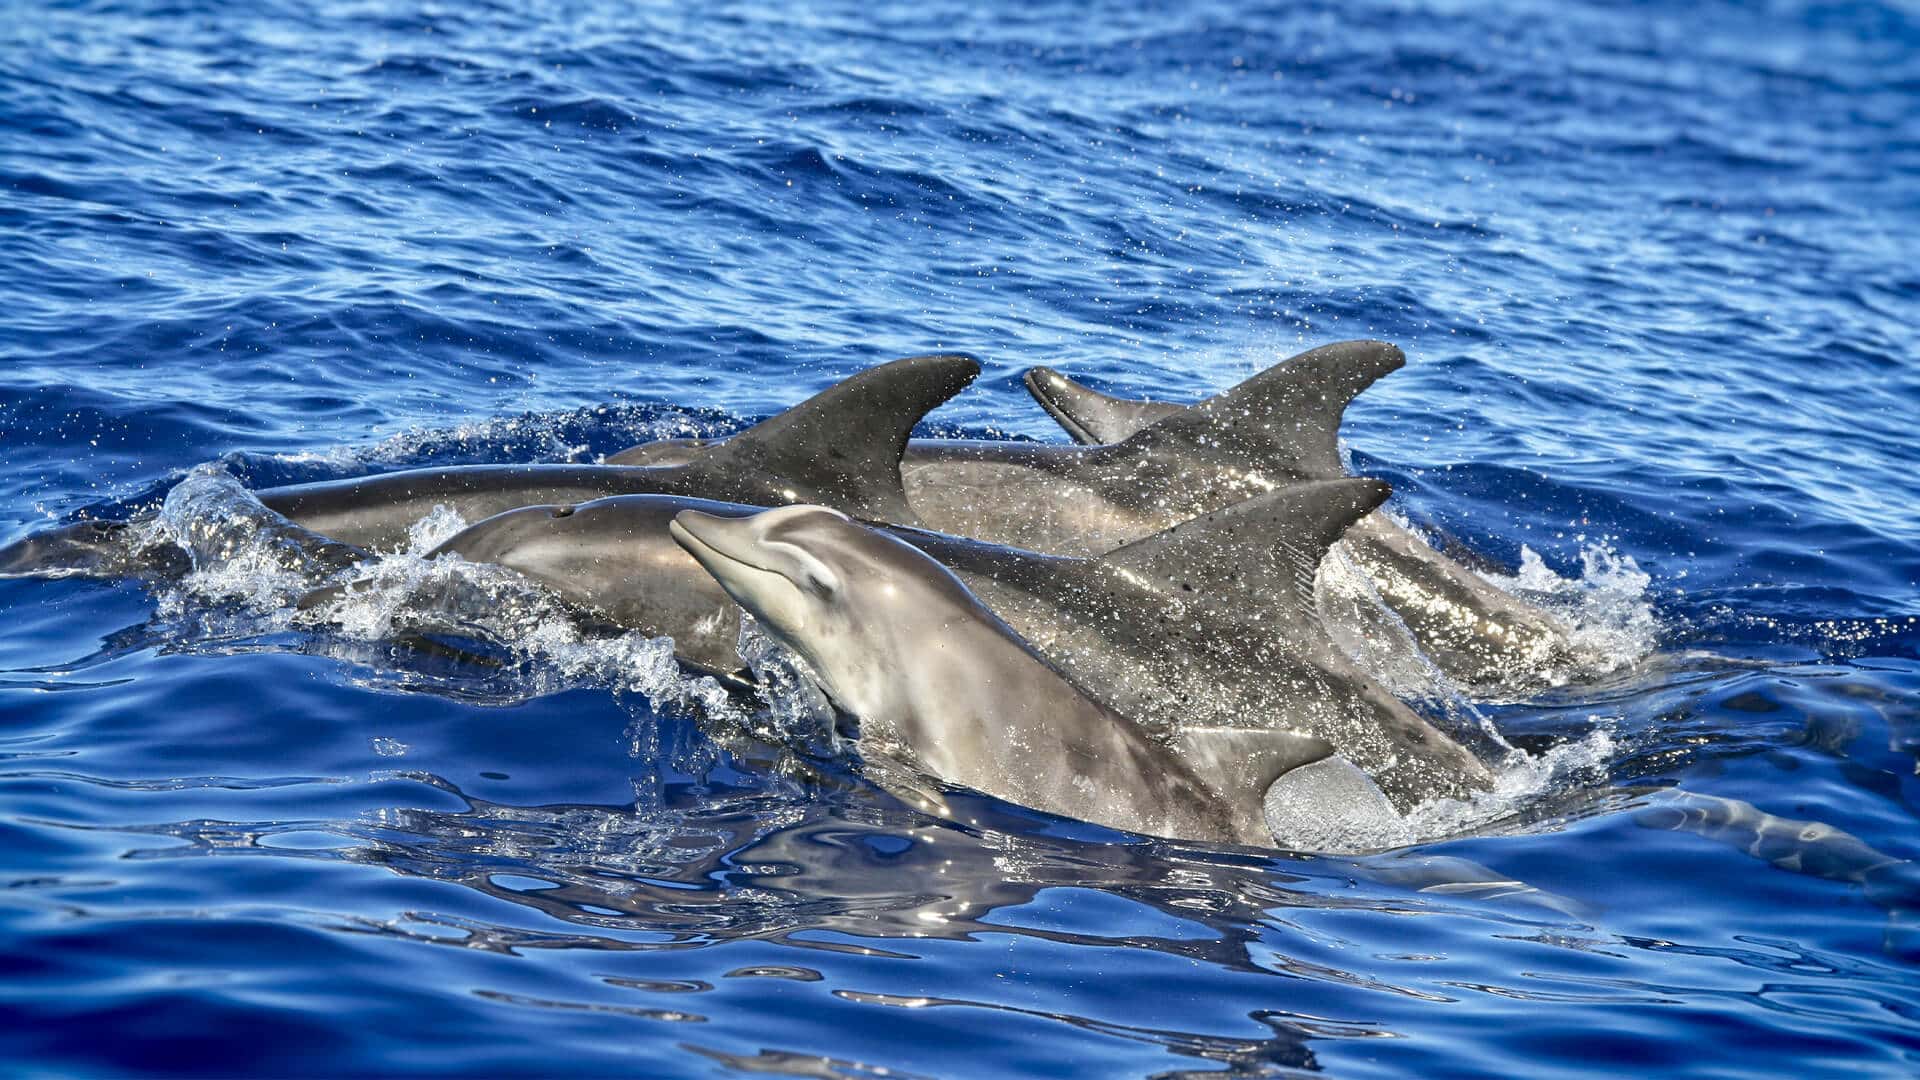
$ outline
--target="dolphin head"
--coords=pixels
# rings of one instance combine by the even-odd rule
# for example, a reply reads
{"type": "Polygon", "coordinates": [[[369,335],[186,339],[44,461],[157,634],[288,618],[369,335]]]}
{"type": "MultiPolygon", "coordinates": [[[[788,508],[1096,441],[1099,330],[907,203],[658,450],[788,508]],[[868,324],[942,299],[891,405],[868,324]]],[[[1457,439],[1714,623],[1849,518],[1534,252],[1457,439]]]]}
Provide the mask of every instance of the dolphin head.
{"type": "Polygon", "coordinates": [[[0,577],[53,577],[76,576],[110,577],[126,575],[183,573],[186,569],[184,553],[170,545],[143,543],[142,534],[123,521],[85,520],[37,532],[0,547],[0,577]]]}
{"type": "Polygon", "coordinates": [[[669,528],[674,539],[712,575],[732,598],[809,663],[837,705],[859,718],[879,715],[896,706],[909,651],[921,647],[961,610],[998,623],[944,567],[904,542],[858,524],[839,511],[811,504],[769,510],[746,518],[723,518],[692,510],[677,514],[669,528]]]}

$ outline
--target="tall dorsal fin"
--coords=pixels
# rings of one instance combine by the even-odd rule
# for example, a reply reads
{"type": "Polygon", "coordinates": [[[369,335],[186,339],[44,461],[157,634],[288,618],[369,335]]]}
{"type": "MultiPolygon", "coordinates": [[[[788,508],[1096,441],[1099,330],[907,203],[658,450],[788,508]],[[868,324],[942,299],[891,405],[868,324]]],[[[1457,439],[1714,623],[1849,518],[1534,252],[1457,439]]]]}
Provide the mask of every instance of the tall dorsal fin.
{"type": "Polygon", "coordinates": [[[1109,444],[1123,441],[1151,424],[1184,410],[1187,406],[1180,404],[1128,399],[1106,394],[1081,384],[1050,368],[1037,366],[1024,373],[1023,381],[1032,397],[1080,444],[1109,444]]]}
{"type": "Polygon", "coordinates": [[[738,500],[773,506],[804,502],[821,503],[868,520],[917,525],[902,486],[898,464],[913,426],[928,412],[952,397],[979,375],[980,366],[973,358],[962,354],[935,354],[905,358],[868,369],[761,423],[705,450],[684,467],[690,475],[712,474],[722,478],[738,500]]]}
{"type": "Polygon", "coordinates": [[[1289,730],[1221,728],[1188,728],[1175,737],[1172,744],[1195,774],[1237,808],[1259,807],[1268,788],[1285,773],[1331,756],[1336,749],[1323,739],[1289,730]]]}
{"type": "Polygon", "coordinates": [[[1325,479],[1345,474],[1337,449],[1337,433],[1345,408],[1359,392],[1406,362],[1399,348],[1379,341],[1348,341],[1320,347],[1293,357],[1208,400],[1169,415],[1127,439],[1123,445],[1161,454],[1195,457],[1263,471],[1275,479],[1325,479]]]}
{"type": "Polygon", "coordinates": [[[1249,591],[1265,607],[1273,607],[1276,589],[1310,609],[1313,602],[1313,581],[1321,559],[1348,527],[1384,502],[1392,490],[1386,482],[1369,478],[1348,478],[1290,485],[1195,518],[1106,554],[1097,561],[1140,579],[1165,592],[1227,599],[1249,591]]]}

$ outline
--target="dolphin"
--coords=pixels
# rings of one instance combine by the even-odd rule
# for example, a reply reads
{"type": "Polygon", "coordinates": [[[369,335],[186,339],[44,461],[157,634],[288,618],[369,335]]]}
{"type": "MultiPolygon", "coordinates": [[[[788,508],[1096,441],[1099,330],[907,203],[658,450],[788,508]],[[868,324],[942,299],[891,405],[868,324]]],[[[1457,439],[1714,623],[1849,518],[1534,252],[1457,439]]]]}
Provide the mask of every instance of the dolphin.
{"type": "MultiPolygon", "coordinates": [[[[1337,430],[1345,407],[1361,390],[1405,363],[1401,350],[1381,341],[1348,341],[1308,350],[1196,405],[1125,400],[1098,393],[1044,367],[1024,376],[1030,394],[1084,446],[1072,447],[999,441],[915,440],[908,444],[900,468],[908,500],[920,522],[930,528],[1053,554],[1094,555],[1280,485],[1347,476],[1337,445],[1337,430]]],[[[1364,570],[1380,601],[1398,617],[1431,661],[1463,688],[1482,694],[1509,695],[1537,689],[1573,658],[1565,629],[1550,613],[1496,588],[1382,513],[1375,513],[1348,534],[1341,549],[1364,570]]],[[[692,461],[725,445],[725,440],[676,440],[633,447],[608,461],[692,461]]],[[[1359,622],[1328,597],[1322,611],[1346,624],[1359,622]]]]}
{"type": "MultiPolygon", "coordinates": [[[[1174,528],[1095,559],[1051,556],[904,527],[883,528],[945,564],[990,609],[1098,701],[1161,734],[1192,724],[1221,727],[1282,723],[1324,739],[1376,780],[1402,810],[1434,797],[1459,797],[1490,786],[1490,777],[1479,760],[1365,675],[1325,632],[1311,598],[1315,565],[1344,529],[1387,497],[1388,487],[1377,480],[1345,479],[1289,487],[1174,528]]],[[[720,517],[750,517],[758,508],[674,497],[626,495],[565,507],[523,507],[470,526],[433,552],[506,567],[556,592],[589,619],[674,639],[678,656],[694,666],[721,673],[739,672],[737,614],[728,597],[670,537],[669,522],[685,508],[720,517]]],[[[304,598],[302,607],[319,608],[338,587],[304,598]]]]}
{"type": "Polygon", "coordinates": [[[724,590],[809,664],[834,704],[859,722],[862,753],[897,758],[942,780],[1033,808],[1134,832],[1187,840],[1268,846],[1274,837],[1265,817],[1265,791],[1285,774],[1331,758],[1332,746],[1293,731],[1195,730],[1180,737],[1193,748],[1183,754],[1152,740],[1141,726],[1086,695],[973,596],[957,578],[916,547],[826,508],[795,505],[736,519],[683,509],[670,523],[671,536],[715,578],[724,590]]]}
{"type": "MultiPolygon", "coordinates": [[[[684,464],[653,466],[525,464],[412,469],[352,479],[269,488],[254,492],[262,505],[300,529],[361,550],[393,549],[405,544],[410,526],[441,505],[471,521],[530,504],[583,501],[616,494],[652,493],[708,496],[768,507],[806,501],[828,503],[869,518],[916,524],[899,479],[898,461],[912,427],[924,414],[956,394],[979,374],[978,362],[962,354],[933,354],[906,358],[868,369],[745,431],[684,464]]],[[[0,571],[11,576],[85,574],[120,577],[153,560],[127,548],[136,533],[111,522],[82,522],[27,537],[0,549],[0,571]]]]}

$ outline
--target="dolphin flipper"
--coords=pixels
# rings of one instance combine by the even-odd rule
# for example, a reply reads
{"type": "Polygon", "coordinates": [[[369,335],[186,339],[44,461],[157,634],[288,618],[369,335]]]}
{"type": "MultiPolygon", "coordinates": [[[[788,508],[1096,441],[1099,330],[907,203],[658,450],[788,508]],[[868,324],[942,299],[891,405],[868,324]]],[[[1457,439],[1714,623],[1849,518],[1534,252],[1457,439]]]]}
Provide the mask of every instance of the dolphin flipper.
{"type": "Polygon", "coordinates": [[[919,519],[908,505],[898,466],[912,428],[927,413],[959,392],[980,373],[979,363],[964,354],[933,354],[906,358],[868,369],[761,423],[704,451],[683,467],[691,474],[725,475],[737,501],[775,507],[802,501],[826,503],[861,519],[917,525],[919,519]],[[745,477],[745,487],[761,486],[762,492],[741,491],[745,477]]]}
{"type": "Polygon", "coordinates": [[[1023,382],[1033,398],[1080,444],[1105,444],[1121,442],[1149,425],[1185,410],[1187,406],[1180,404],[1127,399],[1105,394],[1077,382],[1050,368],[1036,367],[1024,373],[1023,382]]]}
{"type": "Polygon", "coordinates": [[[1405,354],[1393,345],[1376,341],[1347,341],[1319,347],[1291,358],[1206,401],[1171,414],[1125,440],[1122,445],[1156,453],[1228,463],[1236,467],[1254,466],[1286,478],[1321,479],[1345,475],[1338,449],[1337,432],[1345,409],[1352,399],[1378,379],[1404,365],[1405,354]]]}

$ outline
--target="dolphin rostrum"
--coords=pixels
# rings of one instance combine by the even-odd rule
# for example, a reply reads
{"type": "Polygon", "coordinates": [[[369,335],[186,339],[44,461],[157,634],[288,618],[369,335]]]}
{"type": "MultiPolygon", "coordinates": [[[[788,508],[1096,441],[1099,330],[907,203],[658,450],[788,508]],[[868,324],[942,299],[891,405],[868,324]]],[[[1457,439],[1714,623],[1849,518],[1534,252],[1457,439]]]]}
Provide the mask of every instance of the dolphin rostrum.
{"type": "Polygon", "coordinates": [[[795,506],[735,519],[682,510],[670,525],[671,535],[758,621],[807,661],[836,705],[859,722],[862,753],[902,760],[935,777],[1033,808],[1132,831],[1194,841],[1271,844],[1263,800],[1268,787],[1289,772],[1330,757],[1333,748],[1315,738],[1285,731],[1189,732],[1185,740],[1197,748],[1183,755],[1155,741],[1139,725],[1088,697],[970,594],[961,582],[917,548],[825,508],[795,506]]]}

